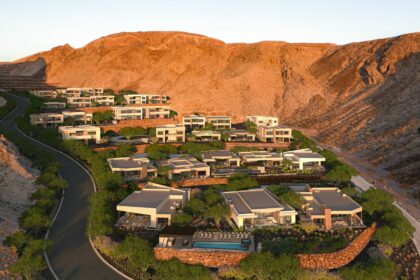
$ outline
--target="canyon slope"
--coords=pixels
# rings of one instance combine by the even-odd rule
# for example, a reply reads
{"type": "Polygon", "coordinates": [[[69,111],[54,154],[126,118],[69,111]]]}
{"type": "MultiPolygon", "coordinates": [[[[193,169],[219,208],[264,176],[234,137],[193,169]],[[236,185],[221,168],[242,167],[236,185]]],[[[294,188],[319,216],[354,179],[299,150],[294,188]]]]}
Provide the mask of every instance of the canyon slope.
{"type": "Polygon", "coordinates": [[[315,129],[320,141],[338,146],[390,171],[399,182],[413,190],[420,185],[420,33],[407,34],[395,37],[343,45],[275,42],[270,41],[247,44],[243,43],[229,44],[201,35],[178,32],[138,32],[115,34],[100,38],[79,49],[65,45],[15,61],[9,72],[16,75],[44,78],[46,83],[58,86],[92,86],[110,88],[115,90],[130,89],[140,92],[165,94],[171,97],[171,106],[180,114],[199,112],[206,114],[229,114],[238,122],[247,114],[277,115],[281,123],[297,127],[315,129]]]}

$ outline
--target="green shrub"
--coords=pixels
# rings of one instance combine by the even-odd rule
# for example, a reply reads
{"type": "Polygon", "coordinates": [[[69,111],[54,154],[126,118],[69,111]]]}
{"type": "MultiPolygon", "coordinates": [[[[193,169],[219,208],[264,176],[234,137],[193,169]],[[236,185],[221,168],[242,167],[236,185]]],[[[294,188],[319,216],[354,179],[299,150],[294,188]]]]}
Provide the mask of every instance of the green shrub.
{"type": "Polygon", "coordinates": [[[187,280],[185,279],[194,280],[209,280],[213,279],[211,274],[209,270],[203,266],[199,265],[189,265],[185,264],[174,258],[170,260],[158,262],[156,269],[156,279],[161,280],[171,279],[172,280],[187,280]]]}
{"type": "Polygon", "coordinates": [[[114,251],[113,256],[118,259],[124,259],[128,261],[132,266],[139,268],[144,272],[148,270],[148,268],[155,262],[152,249],[149,243],[144,239],[139,237],[133,236],[127,236],[124,241],[120,243],[115,247],[114,251]]]}

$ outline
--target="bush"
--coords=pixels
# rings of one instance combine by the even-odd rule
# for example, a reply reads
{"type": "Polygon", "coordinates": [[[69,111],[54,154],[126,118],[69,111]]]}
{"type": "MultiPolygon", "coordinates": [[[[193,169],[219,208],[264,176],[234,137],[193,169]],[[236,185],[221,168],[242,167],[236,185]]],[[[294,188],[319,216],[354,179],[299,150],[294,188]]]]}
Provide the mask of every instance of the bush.
{"type": "Polygon", "coordinates": [[[300,272],[300,271],[297,259],[287,256],[275,257],[270,253],[254,253],[249,256],[241,261],[239,265],[242,272],[250,279],[254,277],[259,280],[266,279],[296,279],[300,272]]]}
{"type": "Polygon", "coordinates": [[[127,236],[122,243],[118,244],[115,248],[113,254],[115,258],[120,259],[124,259],[128,261],[128,263],[140,269],[141,271],[146,272],[150,266],[155,262],[152,249],[149,243],[144,239],[139,237],[133,236],[127,236]]]}
{"type": "Polygon", "coordinates": [[[203,215],[204,211],[205,211],[206,207],[205,203],[203,201],[196,198],[191,198],[186,204],[184,208],[184,209],[188,214],[196,216],[200,216],[203,215]]]}
{"type": "Polygon", "coordinates": [[[146,135],[147,135],[148,131],[145,128],[138,126],[134,127],[124,127],[119,130],[118,134],[123,136],[127,138],[128,139],[130,139],[135,136],[146,135]]]}
{"type": "Polygon", "coordinates": [[[227,185],[226,184],[226,189],[230,191],[237,190],[244,190],[252,188],[260,186],[259,185],[259,183],[253,178],[252,178],[245,174],[241,173],[238,173],[231,176],[227,185]]]}
{"type": "Polygon", "coordinates": [[[188,279],[195,280],[209,280],[213,279],[211,274],[209,270],[203,266],[199,265],[189,265],[185,264],[174,258],[172,260],[159,262],[156,267],[156,279],[163,280],[169,279],[174,280],[184,280],[188,279]]]}
{"type": "Polygon", "coordinates": [[[43,254],[44,244],[44,240],[31,240],[25,248],[23,254],[19,258],[10,268],[11,271],[23,275],[27,279],[33,279],[34,275],[40,272],[46,268],[46,264],[44,260],[43,254]]]}
{"type": "Polygon", "coordinates": [[[202,155],[202,153],[206,151],[224,149],[224,143],[221,141],[215,141],[213,142],[205,143],[201,143],[187,142],[183,144],[179,147],[179,151],[182,153],[189,154],[199,159],[201,159],[202,155]]]}
{"type": "Polygon", "coordinates": [[[398,270],[396,265],[390,260],[383,258],[378,259],[374,259],[370,261],[366,264],[361,264],[361,263],[340,269],[339,274],[343,280],[386,280],[390,280],[397,279],[398,270]]]}
{"type": "Polygon", "coordinates": [[[104,190],[99,192],[93,193],[90,198],[90,208],[88,219],[88,233],[92,236],[90,237],[95,237],[110,234],[113,232],[113,226],[115,219],[115,206],[116,199],[115,195],[111,192],[104,190]]]}
{"type": "Polygon", "coordinates": [[[175,146],[168,144],[161,145],[157,144],[153,144],[148,146],[145,150],[145,151],[148,155],[149,158],[153,160],[161,160],[166,158],[170,155],[168,154],[173,154],[177,153],[177,149],[175,146]]]}
{"type": "Polygon", "coordinates": [[[291,206],[296,209],[301,209],[302,205],[304,201],[300,195],[294,192],[287,187],[285,186],[272,185],[267,188],[274,193],[281,201],[285,202],[291,206]]]}
{"type": "Polygon", "coordinates": [[[175,226],[186,226],[190,225],[193,219],[194,218],[190,215],[186,213],[179,213],[174,216],[171,221],[171,224],[175,226]]]}
{"type": "Polygon", "coordinates": [[[92,119],[94,123],[99,124],[105,122],[112,121],[113,119],[113,112],[110,110],[106,110],[108,111],[98,112],[94,112],[93,115],[92,119]]]}

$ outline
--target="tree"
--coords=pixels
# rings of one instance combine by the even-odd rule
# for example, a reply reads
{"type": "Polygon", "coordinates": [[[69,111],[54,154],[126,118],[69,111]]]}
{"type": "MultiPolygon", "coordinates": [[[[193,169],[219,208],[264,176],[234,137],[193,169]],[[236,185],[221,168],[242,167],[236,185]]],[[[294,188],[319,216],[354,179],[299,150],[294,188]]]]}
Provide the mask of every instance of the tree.
{"type": "Polygon", "coordinates": [[[239,266],[243,273],[247,275],[250,280],[254,277],[259,280],[272,279],[296,279],[300,271],[297,259],[293,257],[287,256],[274,257],[271,253],[263,252],[265,253],[254,253],[244,259],[240,262],[239,266]]]}
{"type": "Polygon", "coordinates": [[[397,279],[398,270],[395,264],[390,260],[383,258],[379,258],[371,260],[366,264],[358,263],[358,264],[345,267],[339,270],[339,274],[343,280],[386,280],[397,279]]]}
{"type": "Polygon", "coordinates": [[[134,136],[145,135],[147,134],[147,129],[145,129],[139,126],[135,126],[137,127],[124,127],[120,129],[118,133],[128,139],[130,139],[134,136]]]}
{"type": "Polygon", "coordinates": [[[363,193],[362,195],[363,203],[362,202],[363,210],[365,211],[372,215],[376,212],[381,212],[387,209],[392,205],[393,201],[393,199],[391,195],[387,192],[383,190],[375,188],[370,188],[370,189],[363,193]]]}
{"type": "Polygon", "coordinates": [[[186,203],[185,208],[184,208],[186,212],[190,214],[190,215],[199,216],[203,215],[204,212],[206,208],[206,206],[204,202],[196,198],[192,198],[186,203]]]}
{"type": "Polygon", "coordinates": [[[189,265],[185,264],[174,258],[173,258],[168,261],[159,262],[156,268],[156,279],[161,280],[165,280],[169,279],[174,280],[184,280],[188,279],[195,280],[209,280],[213,279],[211,274],[209,270],[203,266],[199,265],[189,265]]]}
{"type": "Polygon", "coordinates": [[[161,160],[166,158],[171,154],[177,153],[177,149],[175,146],[168,144],[163,145],[157,144],[150,144],[145,150],[146,154],[147,153],[149,158],[153,160],[161,160]]]}
{"type": "Polygon", "coordinates": [[[39,232],[48,228],[50,224],[50,218],[45,214],[44,210],[34,207],[27,210],[22,214],[20,218],[20,222],[23,228],[26,230],[30,231],[34,231],[35,233],[39,233],[39,232]]]}
{"type": "Polygon", "coordinates": [[[215,205],[223,200],[223,198],[218,191],[217,191],[213,189],[208,189],[204,191],[202,195],[204,201],[210,206],[211,206],[215,205]]]}
{"type": "Polygon", "coordinates": [[[179,213],[174,216],[171,221],[171,224],[177,226],[186,226],[190,225],[193,219],[194,218],[190,215],[186,213],[179,213]]]}
{"type": "Polygon", "coordinates": [[[246,174],[240,173],[239,173],[232,175],[229,179],[229,181],[225,188],[228,190],[243,190],[252,188],[260,186],[259,185],[259,184],[255,179],[250,177],[246,174]]]}
{"type": "Polygon", "coordinates": [[[24,247],[28,240],[28,239],[24,232],[20,231],[18,231],[14,233],[6,237],[6,238],[3,242],[4,245],[9,246],[9,247],[14,246],[19,254],[21,255],[23,252],[24,247]]]}
{"type": "Polygon", "coordinates": [[[229,210],[220,204],[217,204],[209,208],[205,211],[204,216],[207,218],[213,218],[218,225],[222,219],[227,216],[229,210]]]}
{"type": "Polygon", "coordinates": [[[118,259],[125,259],[132,265],[139,268],[144,272],[154,263],[154,258],[152,249],[149,243],[145,239],[135,236],[127,236],[122,243],[117,245],[114,251],[114,256],[118,259]]]}
{"type": "Polygon", "coordinates": [[[253,122],[249,121],[245,121],[247,122],[244,122],[245,130],[251,133],[256,133],[257,131],[257,125],[253,122]]]}
{"type": "Polygon", "coordinates": [[[169,117],[172,118],[178,115],[178,113],[176,111],[172,110],[170,110],[170,112],[169,117]]]}
{"type": "Polygon", "coordinates": [[[99,124],[107,121],[111,121],[113,118],[113,112],[110,110],[105,110],[107,111],[99,112],[94,112],[93,115],[92,119],[94,123],[99,124]]]}
{"type": "Polygon", "coordinates": [[[10,268],[12,272],[18,273],[23,275],[27,279],[32,279],[35,274],[41,272],[46,266],[43,255],[44,245],[50,246],[50,243],[45,244],[43,239],[38,240],[31,240],[27,243],[22,255],[18,259],[10,268]]]}

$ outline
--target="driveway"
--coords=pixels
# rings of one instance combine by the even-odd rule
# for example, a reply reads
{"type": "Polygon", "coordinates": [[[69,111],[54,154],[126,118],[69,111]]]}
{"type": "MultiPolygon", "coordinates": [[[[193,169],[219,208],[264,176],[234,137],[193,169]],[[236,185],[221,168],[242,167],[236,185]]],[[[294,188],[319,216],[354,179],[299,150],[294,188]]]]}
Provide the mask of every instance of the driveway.
{"type": "Polygon", "coordinates": [[[60,279],[124,279],[101,261],[93,250],[86,235],[86,228],[88,212],[88,202],[89,196],[94,190],[92,182],[85,170],[76,163],[65,156],[29,138],[24,137],[15,127],[15,119],[20,116],[23,115],[28,105],[25,100],[13,96],[17,104],[17,108],[11,113],[0,123],[5,129],[30,142],[35,146],[52,154],[55,160],[61,163],[61,168],[60,172],[62,176],[68,183],[68,187],[65,191],[62,207],[50,231],[49,239],[53,241],[53,246],[48,255],[53,269],[60,279]]]}

